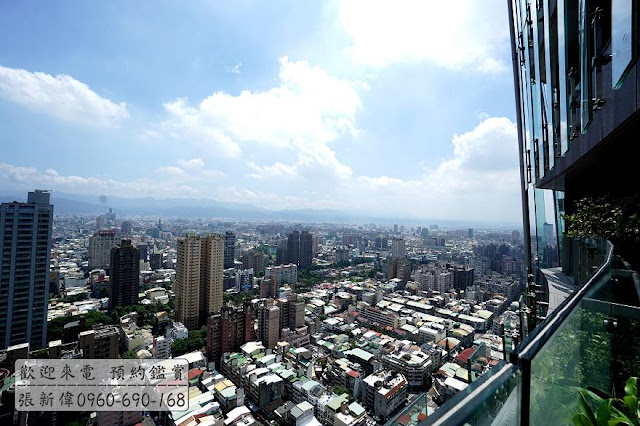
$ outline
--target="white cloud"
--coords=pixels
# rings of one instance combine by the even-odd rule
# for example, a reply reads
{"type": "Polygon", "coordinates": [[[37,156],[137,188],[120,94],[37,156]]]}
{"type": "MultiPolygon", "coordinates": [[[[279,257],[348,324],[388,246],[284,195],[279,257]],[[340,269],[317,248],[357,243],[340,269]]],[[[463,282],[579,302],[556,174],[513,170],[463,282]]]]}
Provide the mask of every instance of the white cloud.
{"type": "Polygon", "coordinates": [[[169,166],[163,166],[156,169],[156,172],[163,174],[170,175],[173,182],[179,182],[183,183],[188,182],[192,182],[196,183],[200,182],[204,183],[204,179],[219,178],[223,178],[227,176],[223,171],[204,169],[206,163],[200,158],[194,158],[189,160],[177,160],[178,166],[171,165],[169,166]]]}
{"type": "Polygon", "coordinates": [[[124,181],[107,178],[85,177],[70,175],[63,175],[54,169],[48,169],[40,172],[37,168],[16,166],[0,162],[0,181],[4,188],[13,188],[26,189],[41,188],[78,194],[102,194],[129,197],[138,197],[147,196],[163,198],[170,196],[203,198],[211,194],[209,187],[213,179],[220,181],[227,176],[222,172],[215,170],[198,170],[186,171],[176,166],[165,166],[155,169],[155,177],[147,177],[124,181]]]}
{"type": "Polygon", "coordinates": [[[241,73],[241,69],[242,63],[240,62],[235,65],[231,66],[227,65],[225,65],[225,70],[226,68],[227,72],[238,75],[241,73]]]}
{"type": "Polygon", "coordinates": [[[186,172],[182,169],[180,167],[172,166],[162,166],[156,169],[156,171],[160,173],[164,173],[176,176],[185,176],[186,172]]]}
{"type": "Polygon", "coordinates": [[[235,186],[220,186],[214,190],[213,195],[216,200],[236,203],[239,202],[250,204],[261,207],[265,207],[269,209],[294,209],[306,205],[307,201],[303,198],[289,195],[285,195],[264,191],[256,191],[235,186]]]}
{"type": "Polygon", "coordinates": [[[204,161],[200,158],[192,158],[194,159],[186,160],[178,160],[177,162],[180,167],[187,169],[200,169],[204,167],[205,165],[204,161]]]}
{"type": "Polygon", "coordinates": [[[500,49],[508,49],[508,25],[506,2],[498,0],[477,1],[472,0],[429,1],[418,0],[339,0],[339,19],[353,41],[347,52],[356,62],[374,66],[383,66],[394,63],[427,61],[449,69],[459,70],[468,68],[481,71],[496,71],[505,69],[506,65],[499,58],[500,49]]]}
{"type": "Polygon", "coordinates": [[[241,151],[239,145],[217,128],[207,124],[206,118],[201,115],[199,110],[190,106],[187,99],[182,98],[169,103],[164,104],[165,110],[170,113],[171,118],[161,124],[161,128],[174,138],[196,143],[212,156],[235,157],[239,155],[241,151]]]}
{"type": "Polygon", "coordinates": [[[248,162],[246,166],[254,172],[247,176],[257,179],[262,179],[268,177],[281,177],[286,176],[295,177],[297,174],[295,167],[290,166],[282,163],[281,162],[277,162],[270,166],[260,166],[252,162],[248,162]]]}
{"type": "Polygon", "coordinates": [[[386,176],[371,177],[361,176],[356,179],[358,188],[364,193],[370,193],[380,205],[403,209],[411,216],[498,220],[516,220],[519,215],[519,177],[517,143],[517,132],[515,124],[505,117],[492,117],[484,120],[475,129],[460,135],[454,135],[452,139],[453,157],[444,161],[434,170],[427,170],[418,178],[407,180],[386,176]]]}
{"type": "Polygon", "coordinates": [[[218,91],[206,98],[198,106],[193,106],[184,98],[169,102],[164,105],[170,116],[163,124],[164,129],[176,137],[199,142],[203,146],[213,147],[217,154],[230,157],[238,155],[241,151],[240,143],[253,143],[264,146],[296,149],[300,147],[326,144],[345,134],[355,134],[355,116],[362,103],[355,87],[366,87],[359,84],[341,80],[328,75],[322,68],[310,66],[306,61],[291,61],[285,56],[280,59],[279,86],[263,91],[243,91],[237,96],[218,91]]]}
{"type": "Polygon", "coordinates": [[[308,150],[300,153],[296,162],[291,165],[276,163],[270,166],[248,165],[254,172],[251,176],[276,184],[293,183],[298,194],[305,195],[297,203],[298,207],[328,207],[357,211],[364,214],[404,217],[441,217],[461,219],[517,220],[519,213],[519,180],[517,142],[517,134],[515,124],[505,117],[489,117],[480,122],[475,128],[465,133],[453,135],[451,142],[452,157],[441,162],[437,168],[430,170],[424,167],[424,162],[418,169],[420,175],[409,180],[387,175],[355,176],[351,168],[341,163],[332,151],[325,146],[320,151],[308,150]]]}
{"type": "Polygon", "coordinates": [[[300,179],[307,181],[313,186],[317,186],[325,184],[332,185],[335,181],[350,178],[352,174],[352,169],[338,160],[335,152],[325,145],[320,145],[316,146],[302,146],[298,147],[297,161],[294,165],[289,165],[277,162],[269,166],[260,166],[251,161],[246,164],[253,171],[248,176],[253,178],[260,179],[278,177],[286,177],[295,178],[301,183],[300,179]]]}
{"type": "Polygon", "coordinates": [[[68,75],[62,74],[54,76],[41,72],[31,72],[21,69],[8,68],[0,65],[0,97],[23,105],[32,110],[50,115],[62,120],[103,127],[112,126],[129,117],[125,102],[116,103],[95,93],[84,83],[79,81],[68,75]]]}
{"type": "Polygon", "coordinates": [[[71,175],[66,176],[59,174],[55,169],[48,169],[43,172],[31,167],[23,167],[0,163],[0,182],[9,187],[25,189],[34,188],[41,188],[81,194],[114,194],[129,196],[151,195],[156,188],[150,180],[147,185],[144,180],[125,182],[109,179],[77,176],[71,175]]]}

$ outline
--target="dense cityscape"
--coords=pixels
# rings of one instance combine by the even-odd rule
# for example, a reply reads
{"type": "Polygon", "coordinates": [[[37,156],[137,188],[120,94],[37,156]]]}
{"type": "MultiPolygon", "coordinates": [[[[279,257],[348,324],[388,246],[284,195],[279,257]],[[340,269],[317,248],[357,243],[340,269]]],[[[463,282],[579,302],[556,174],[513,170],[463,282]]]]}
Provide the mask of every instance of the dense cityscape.
{"type": "MultiPolygon", "coordinates": [[[[522,337],[521,318],[526,312],[519,297],[525,287],[522,237],[516,229],[456,229],[435,224],[421,226],[361,224],[258,222],[170,218],[120,217],[113,209],[97,216],[53,215],[47,191],[30,192],[28,203],[5,203],[2,207],[6,249],[17,243],[16,262],[20,262],[21,242],[37,238],[36,250],[42,257],[34,257],[36,284],[49,273],[49,288],[37,285],[24,311],[16,309],[21,294],[16,291],[2,306],[3,316],[11,319],[1,327],[2,359],[7,368],[21,358],[74,359],[154,359],[185,358],[189,363],[189,411],[154,413],[148,421],[180,425],[204,415],[229,425],[271,422],[284,425],[320,424],[331,425],[383,424],[402,414],[409,404],[419,398],[423,408],[411,407],[427,415],[506,357],[522,337]],[[21,326],[31,320],[26,337],[21,326]]],[[[97,412],[97,424],[126,424],[143,421],[142,413],[97,412]]],[[[10,380],[5,380],[4,393],[11,393],[10,380]]],[[[73,412],[79,419],[90,414],[73,412]]]]}
{"type": "Polygon", "coordinates": [[[634,144],[640,133],[640,8],[635,0],[527,0],[451,2],[364,0],[291,1],[92,2],[64,1],[0,3],[0,423],[19,426],[598,426],[640,426],[640,200],[634,144]]]}

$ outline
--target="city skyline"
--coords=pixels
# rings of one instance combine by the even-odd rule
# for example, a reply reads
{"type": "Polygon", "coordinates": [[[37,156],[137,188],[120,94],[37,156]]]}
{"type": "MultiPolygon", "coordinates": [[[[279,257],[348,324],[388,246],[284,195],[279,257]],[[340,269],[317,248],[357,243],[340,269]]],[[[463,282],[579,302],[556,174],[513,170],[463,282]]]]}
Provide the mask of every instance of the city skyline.
{"type": "Polygon", "coordinates": [[[383,3],[332,2],[311,7],[283,2],[267,6],[248,3],[233,6],[196,3],[175,10],[171,5],[152,9],[148,20],[140,20],[136,8],[99,5],[89,10],[79,3],[73,7],[6,5],[0,21],[0,127],[11,142],[0,165],[1,192],[41,187],[68,193],[116,196],[190,197],[248,204],[274,209],[333,209],[370,212],[372,216],[440,217],[470,220],[517,221],[520,216],[516,135],[506,5],[498,1],[485,4],[429,5],[402,3],[390,8],[383,3]],[[29,25],[21,26],[16,16],[30,16],[29,25]],[[157,37],[167,25],[174,29],[170,36],[157,37]]]}

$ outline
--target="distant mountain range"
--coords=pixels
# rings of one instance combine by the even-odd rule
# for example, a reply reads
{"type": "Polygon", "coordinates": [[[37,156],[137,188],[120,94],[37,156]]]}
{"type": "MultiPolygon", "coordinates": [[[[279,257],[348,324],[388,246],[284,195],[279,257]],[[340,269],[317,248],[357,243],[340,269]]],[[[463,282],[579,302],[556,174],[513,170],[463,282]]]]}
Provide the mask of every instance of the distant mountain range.
{"type": "MultiPolygon", "coordinates": [[[[446,219],[425,219],[392,218],[366,215],[339,210],[325,209],[303,209],[271,210],[249,204],[222,202],[210,199],[176,198],[167,199],[111,197],[74,194],[55,191],[51,194],[55,214],[96,214],[106,213],[110,207],[120,216],[134,215],[160,217],[211,218],[257,220],[274,220],[312,222],[403,224],[438,224],[456,227],[502,227],[507,228],[519,226],[515,223],[508,223],[469,221],[446,219]]],[[[26,201],[26,194],[13,191],[4,191],[4,195],[0,195],[0,202],[26,201]]]]}

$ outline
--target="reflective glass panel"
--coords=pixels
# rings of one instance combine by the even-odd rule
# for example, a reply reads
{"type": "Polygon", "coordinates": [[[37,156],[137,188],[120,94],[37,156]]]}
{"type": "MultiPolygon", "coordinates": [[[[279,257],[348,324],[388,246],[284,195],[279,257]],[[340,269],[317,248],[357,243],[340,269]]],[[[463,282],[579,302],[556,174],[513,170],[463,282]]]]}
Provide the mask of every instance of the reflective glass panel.
{"type": "Polygon", "coordinates": [[[580,104],[581,122],[581,129],[582,133],[586,133],[592,117],[591,100],[592,96],[591,91],[592,88],[591,83],[591,63],[592,59],[591,48],[591,28],[588,10],[588,0],[580,0],[579,7],[579,21],[580,49],[581,85],[581,100],[580,104]]]}
{"type": "Polygon", "coordinates": [[[633,38],[633,10],[632,0],[612,0],[612,84],[615,89],[619,88],[624,80],[624,78],[633,58],[633,50],[632,46],[633,38]]]}
{"type": "Polygon", "coordinates": [[[569,146],[568,141],[568,126],[567,122],[568,118],[569,102],[567,90],[567,66],[565,32],[565,0],[557,0],[557,39],[558,61],[559,97],[558,101],[560,110],[560,155],[564,155],[567,151],[569,146]]]}

